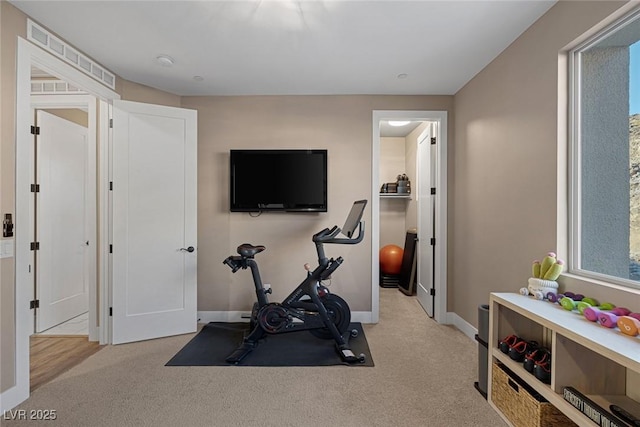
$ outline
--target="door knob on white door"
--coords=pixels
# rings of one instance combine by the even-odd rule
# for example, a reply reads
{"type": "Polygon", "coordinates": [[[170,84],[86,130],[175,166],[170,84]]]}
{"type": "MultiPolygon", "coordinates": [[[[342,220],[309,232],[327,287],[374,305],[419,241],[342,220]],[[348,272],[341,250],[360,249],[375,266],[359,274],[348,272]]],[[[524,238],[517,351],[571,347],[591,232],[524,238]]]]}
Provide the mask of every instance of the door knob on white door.
{"type": "Polygon", "coordinates": [[[189,248],[180,248],[180,251],[184,252],[188,252],[190,253],[195,251],[195,248],[192,246],[187,247],[189,248]]]}

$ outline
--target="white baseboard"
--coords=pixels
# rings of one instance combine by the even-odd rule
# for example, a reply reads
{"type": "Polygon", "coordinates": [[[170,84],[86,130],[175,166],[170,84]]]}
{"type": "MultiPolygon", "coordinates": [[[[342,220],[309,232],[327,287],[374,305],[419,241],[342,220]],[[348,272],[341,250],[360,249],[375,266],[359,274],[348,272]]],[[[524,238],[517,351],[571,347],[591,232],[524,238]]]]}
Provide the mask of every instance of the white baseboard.
{"type": "MultiPolygon", "coordinates": [[[[198,323],[221,322],[249,322],[250,311],[198,311],[197,313],[198,323]]],[[[356,311],[351,313],[351,320],[354,322],[359,322],[364,324],[368,324],[372,323],[372,312],[360,312],[356,311]]]]}
{"type": "Polygon", "coordinates": [[[1,393],[0,394],[0,410],[2,413],[1,417],[3,417],[5,412],[10,410],[14,408],[24,401],[29,397],[28,391],[25,396],[25,394],[20,392],[19,387],[15,386],[1,393]]]}
{"type": "Polygon", "coordinates": [[[198,311],[197,314],[198,319],[198,323],[221,322],[249,322],[250,311],[198,311]]]}
{"type": "Polygon", "coordinates": [[[472,325],[465,320],[454,312],[447,312],[447,324],[450,324],[454,326],[471,339],[475,341],[475,336],[477,333],[477,329],[472,325]]]}
{"type": "MultiPolygon", "coordinates": [[[[247,311],[198,311],[198,323],[221,322],[248,322],[250,313],[247,311]]],[[[475,342],[475,337],[477,330],[475,327],[453,312],[448,312],[446,318],[446,324],[450,324],[454,326],[475,342]]],[[[351,313],[351,321],[365,324],[372,324],[372,312],[355,311],[351,313]]]]}

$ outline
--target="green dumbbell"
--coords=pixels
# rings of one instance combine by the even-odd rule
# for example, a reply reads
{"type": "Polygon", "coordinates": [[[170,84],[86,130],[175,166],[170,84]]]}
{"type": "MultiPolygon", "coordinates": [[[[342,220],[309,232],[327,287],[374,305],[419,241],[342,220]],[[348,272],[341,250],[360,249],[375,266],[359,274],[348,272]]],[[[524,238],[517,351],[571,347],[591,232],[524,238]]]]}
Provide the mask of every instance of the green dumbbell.
{"type": "Polygon", "coordinates": [[[613,304],[606,302],[599,305],[596,299],[590,298],[585,298],[577,303],[576,307],[580,314],[584,314],[584,309],[591,307],[597,308],[600,310],[610,310],[616,307],[613,304]]]}

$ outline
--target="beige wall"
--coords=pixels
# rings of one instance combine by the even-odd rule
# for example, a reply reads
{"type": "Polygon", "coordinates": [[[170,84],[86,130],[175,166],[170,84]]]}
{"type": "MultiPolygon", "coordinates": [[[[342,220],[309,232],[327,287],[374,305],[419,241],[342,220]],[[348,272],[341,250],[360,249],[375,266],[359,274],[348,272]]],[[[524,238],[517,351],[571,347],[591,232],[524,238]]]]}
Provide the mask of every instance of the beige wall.
{"type": "MultiPolygon", "coordinates": [[[[273,286],[273,301],[281,300],[304,278],[303,264],[316,262],[314,247],[311,241],[312,234],[328,226],[342,225],[353,201],[360,198],[371,199],[372,110],[447,110],[451,116],[452,96],[249,96],[244,97],[183,97],[182,107],[198,110],[198,236],[198,310],[205,311],[248,310],[254,299],[250,275],[244,271],[233,274],[221,262],[243,242],[267,245],[267,250],[258,256],[263,280],[273,286]],[[254,218],[245,213],[229,213],[228,190],[228,153],[231,148],[325,148],[329,150],[328,212],[320,214],[294,214],[270,213],[254,218]]],[[[368,227],[365,240],[357,246],[335,245],[326,247],[329,256],[343,255],[345,262],[333,277],[331,290],[346,299],[354,311],[371,311],[371,207],[367,206],[364,217],[368,227]]]]}
{"type": "Polygon", "coordinates": [[[165,92],[143,85],[122,79],[117,78],[116,81],[116,92],[120,94],[122,100],[170,106],[175,107],[181,107],[181,97],[176,95],[165,92]]]}
{"type": "Polygon", "coordinates": [[[558,234],[556,218],[557,196],[558,84],[566,80],[566,75],[558,72],[558,54],[564,47],[621,6],[622,2],[560,1],[489,65],[455,95],[455,142],[449,154],[455,175],[450,179],[449,276],[449,308],[470,323],[477,324],[477,305],[487,302],[490,291],[516,291],[526,284],[532,261],[543,257],[548,251],[556,249],[558,234]]]}
{"type": "Polygon", "coordinates": [[[88,127],[88,113],[80,109],[43,109],[43,111],[66,120],[67,120],[84,127],[88,127]]]}
{"type": "MultiPolygon", "coordinates": [[[[405,221],[407,201],[403,199],[387,199],[381,198],[379,206],[379,244],[380,248],[393,244],[402,247],[404,246],[405,233],[406,230],[405,221]]],[[[399,174],[406,173],[406,149],[404,137],[380,137],[379,176],[380,180],[378,188],[384,183],[395,183],[399,174]]]]}

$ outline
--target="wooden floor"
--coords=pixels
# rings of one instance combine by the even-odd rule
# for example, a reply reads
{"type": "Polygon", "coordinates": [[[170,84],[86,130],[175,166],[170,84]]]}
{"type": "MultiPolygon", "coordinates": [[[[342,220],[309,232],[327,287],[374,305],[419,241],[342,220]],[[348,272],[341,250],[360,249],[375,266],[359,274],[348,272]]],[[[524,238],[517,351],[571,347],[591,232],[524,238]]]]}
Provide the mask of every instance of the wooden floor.
{"type": "Polygon", "coordinates": [[[69,369],[78,364],[102,348],[97,342],[89,342],[87,336],[44,336],[32,335],[30,338],[30,373],[31,391],[50,381],[69,369]]]}

